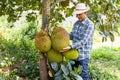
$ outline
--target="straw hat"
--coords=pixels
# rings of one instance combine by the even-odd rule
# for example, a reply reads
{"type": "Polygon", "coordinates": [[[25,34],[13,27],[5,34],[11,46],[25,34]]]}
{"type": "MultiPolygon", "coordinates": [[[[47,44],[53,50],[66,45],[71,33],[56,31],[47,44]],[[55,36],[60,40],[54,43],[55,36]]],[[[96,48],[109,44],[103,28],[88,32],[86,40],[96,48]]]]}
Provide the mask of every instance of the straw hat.
{"type": "Polygon", "coordinates": [[[90,7],[84,3],[81,3],[77,4],[74,10],[73,14],[75,15],[76,14],[80,14],[88,11],[89,9],[90,11],[90,7]]]}

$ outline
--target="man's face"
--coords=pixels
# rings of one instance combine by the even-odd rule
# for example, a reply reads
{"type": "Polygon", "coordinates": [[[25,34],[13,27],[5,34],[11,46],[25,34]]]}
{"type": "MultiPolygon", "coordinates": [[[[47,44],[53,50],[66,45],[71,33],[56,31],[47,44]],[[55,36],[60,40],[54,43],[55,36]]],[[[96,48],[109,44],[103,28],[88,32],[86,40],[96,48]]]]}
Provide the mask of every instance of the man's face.
{"type": "Polygon", "coordinates": [[[80,14],[76,14],[76,16],[79,20],[81,23],[86,17],[86,12],[80,14]]]}

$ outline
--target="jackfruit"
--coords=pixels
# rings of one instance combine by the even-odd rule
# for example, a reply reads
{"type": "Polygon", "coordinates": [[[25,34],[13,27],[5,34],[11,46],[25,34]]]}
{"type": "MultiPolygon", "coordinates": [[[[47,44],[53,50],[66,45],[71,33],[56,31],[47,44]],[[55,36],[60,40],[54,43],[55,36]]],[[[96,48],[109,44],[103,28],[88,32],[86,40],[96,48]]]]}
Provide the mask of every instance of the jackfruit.
{"type": "Polygon", "coordinates": [[[47,57],[49,62],[55,62],[59,63],[62,62],[63,58],[62,54],[52,49],[50,49],[47,53],[47,57]]]}
{"type": "Polygon", "coordinates": [[[69,5],[70,1],[68,0],[64,0],[66,1],[61,1],[61,5],[64,7],[70,6],[69,5]]]}
{"type": "Polygon", "coordinates": [[[64,28],[60,27],[55,27],[52,32],[51,36],[52,48],[55,50],[59,51],[68,46],[69,46],[69,42],[70,38],[68,33],[64,28]]]}
{"type": "Polygon", "coordinates": [[[36,34],[35,39],[35,45],[40,51],[41,52],[46,52],[50,50],[51,46],[51,42],[50,38],[47,33],[46,31],[42,30],[36,34]]]}
{"type": "Polygon", "coordinates": [[[64,57],[71,60],[76,60],[79,56],[79,54],[77,50],[76,49],[72,49],[63,53],[64,57]]]}

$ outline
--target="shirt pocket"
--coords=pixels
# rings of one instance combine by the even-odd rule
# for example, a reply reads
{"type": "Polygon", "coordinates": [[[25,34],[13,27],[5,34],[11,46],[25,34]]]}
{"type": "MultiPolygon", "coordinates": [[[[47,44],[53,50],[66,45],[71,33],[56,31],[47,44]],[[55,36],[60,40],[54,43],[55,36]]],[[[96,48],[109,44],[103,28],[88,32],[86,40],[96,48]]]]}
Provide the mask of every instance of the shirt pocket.
{"type": "Polygon", "coordinates": [[[78,27],[75,27],[72,32],[73,36],[75,37],[78,33],[77,34],[78,30],[78,27]]]}
{"type": "Polygon", "coordinates": [[[85,31],[81,28],[79,28],[77,33],[79,37],[79,39],[83,38],[84,34],[85,31]]]}

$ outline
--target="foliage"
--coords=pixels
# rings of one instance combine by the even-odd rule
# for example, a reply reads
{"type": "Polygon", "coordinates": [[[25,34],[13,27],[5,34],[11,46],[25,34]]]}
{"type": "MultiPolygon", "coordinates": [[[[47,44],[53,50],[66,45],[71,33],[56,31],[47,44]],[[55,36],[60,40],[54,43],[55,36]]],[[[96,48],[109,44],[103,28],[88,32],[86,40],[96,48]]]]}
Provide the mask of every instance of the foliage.
{"type": "Polygon", "coordinates": [[[98,68],[100,67],[96,65],[91,63],[89,66],[90,67],[89,70],[90,79],[93,80],[118,80],[118,77],[116,75],[112,74],[109,73],[110,70],[105,70],[101,68],[98,68]]]}
{"type": "Polygon", "coordinates": [[[118,6],[116,5],[120,2],[119,1],[111,0],[107,0],[103,1],[101,0],[97,0],[99,1],[94,1],[94,4],[90,4],[91,6],[92,11],[91,9],[92,16],[91,17],[95,23],[97,27],[95,27],[99,30],[99,34],[100,33],[102,37],[102,41],[107,41],[107,37],[111,37],[110,38],[113,43],[114,39],[114,36],[115,26],[116,28],[115,24],[119,22],[120,16],[119,18],[120,14],[119,16],[119,10],[120,10],[118,6]],[[97,7],[99,8],[94,8],[97,7]]]}
{"type": "MultiPolygon", "coordinates": [[[[78,67],[79,68],[75,67],[74,71],[71,65],[75,64],[74,63],[73,61],[64,60],[64,62],[60,64],[55,63],[57,62],[52,62],[51,65],[53,71],[51,72],[53,72],[53,76],[51,76],[53,79],[54,80],[75,80],[73,79],[78,80],[84,80],[81,78],[82,77],[77,74],[80,73],[81,73],[81,69],[82,68],[78,67]]],[[[50,76],[50,74],[48,75],[50,76]]]]}
{"type": "Polygon", "coordinates": [[[26,37],[31,40],[35,38],[34,37],[38,29],[37,26],[36,22],[31,22],[33,21],[29,22],[27,27],[25,29],[24,27],[21,33],[23,36],[24,37],[26,37]]]}
{"type": "MultiPolygon", "coordinates": [[[[33,28],[37,28],[36,26],[34,27],[35,24],[33,25],[30,24],[31,27],[32,25],[32,28],[28,29],[30,27],[24,27],[24,29],[21,28],[21,29],[18,33],[14,34],[13,30],[15,29],[11,29],[10,33],[11,32],[13,32],[14,36],[11,37],[6,39],[7,38],[3,38],[7,35],[3,35],[3,36],[0,40],[0,68],[4,69],[5,68],[9,70],[8,68],[11,67],[9,75],[5,75],[5,78],[13,80],[17,80],[17,78],[21,77],[25,77],[27,79],[35,79],[33,80],[40,78],[38,77],[39,73],[38,60],[38,51],[35,46],[34,44],[34,40],[32,39],[31,41],[31,37],[28,37],[32,35],[33,36],[35,29],[31,29],[33,28]],[[21,34],[21,32],[25,31],[26,30],[28,34],[21,34]]],[[[12,34],[8,35],[11,36],[11,35],[12,34]]],[[[2,73],[1,74],[2,76],[2,73]]]]}
{"type": "MultiPolygon", "coordinates": [[[[110,37],[111,41],[114,41],[114,30],[115,26],[114,25],[120,21],[120,1],[118,0],[103,0],[105,1],[99,0],[67,0],[69,2],[65,3],[64,1],[60,0],[51,0],[51,12],[50,21],[51,27],[56,26],[58,22],[62,22],[67,17],[72,16],[72,13],[76,4],[79,2],[83,2],[89,4],[91,8],[90,13],[88,13],[88,17],[93,20],[92,21],[99,27],[95,27],[99,29],[101,36],[102,34],[103,40],[104,41],[106,41],[107,37],[110,37]],[[64,4],[68,4],[64,6],[64,5],[60,3],[64,2],[64,4]]],[[[1,10],[0,16],[4,15],[8,15],[8,21],[15,21],[19,19],[22,15],[22,14],[26,12],[27,15],[26,16],[28,21],[36,20],[39,14],[40,15],[42,12],[42,0],[26,0],[28,1],[21,0],[23,1],[17,0],[10,0],[4,1],[6,0],[1,0],[0,3],[0,7],[1,5],[0,12],[1,10]]]]}
{"type": "Polygon", "coordinates": [[[101,47],[103,48],[99,48],[98,50],[93,50],[91,57],[95,60],[103,60],[110,61],[118,59],[118,56],[115,55],[115,51],[110,49],[111,48],[105,47],[101,47]]]}
{"type": "Polygon", "coordinates": [[[32,78],[35,79],[33,78],[38,77],[38,70],[39,72],[38,67],[38,62],[37,64],[38,60],[38,54],[37,54],[38,52],[35,47],[33,43],[34,42],[27,39],[21,39],[20,43],[19,41],[9,40],[9,42],[5,40],[3,41],[2,42],[3,46],[2,44],[1,49],[3,49],[2,51],[2,55],[4,55],[7,57],[3,59],[1,65],[1,67],[7,67],[12,66],[13,69],[17,69],[16,75],[17,74],[19,74],[19,76],[28,76],[28,78],[32,78]],[[7,58],[8,60],[5,59],[7,58]],[[11,59],[12,57],[12,61],[11,59]]]}
{"type": "MultiPolygon", "coordinates": [[[[40,12],[41,8],[40,9],[41,5],[41,0],[26,0],[28,1],[22,0],[23,1],[19,0],[11,0],[13,1],[9,0],[5,1],[6,0],[1,0],[0,3],[1,8],[0,9],[1,13],[0,11],[0,16],[3,15],[8,15],[9,17],[8,16],[8,21],[15,21],[19,19],[20,16],[21,18],[21,13],[22,15],[23,11],[34,10],[39,10],[40,12]]],[[[34,12],[33,12],[29,14],[34,14],[34,12]]]]}
{"type": "Polygon", "coordinates": [[[103,79],[108,80],[119,80],[120,78],[119,76],[120,72],[119,74],[120,70],[119,72],[120,68],[120,64],[119,63],[120,59],[119,54],[120,50],[119,46],[118,48],[116,48],[103,47],[93,50],[92,54],[91,55],[91,60],[89,66],[89,72],[91,79],[96,80],[105,80],[103,79]]]}

